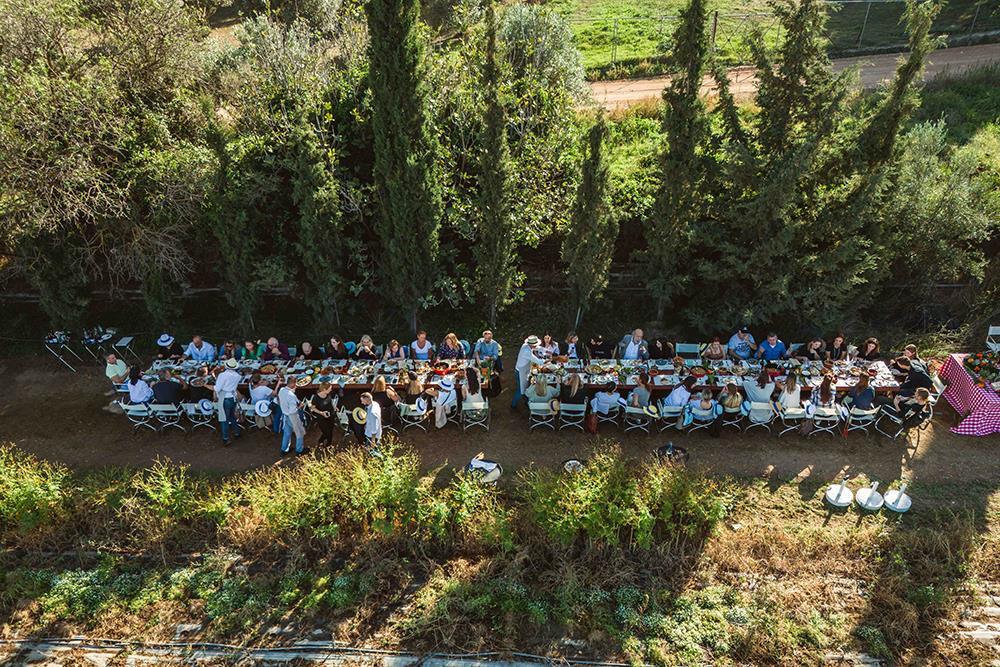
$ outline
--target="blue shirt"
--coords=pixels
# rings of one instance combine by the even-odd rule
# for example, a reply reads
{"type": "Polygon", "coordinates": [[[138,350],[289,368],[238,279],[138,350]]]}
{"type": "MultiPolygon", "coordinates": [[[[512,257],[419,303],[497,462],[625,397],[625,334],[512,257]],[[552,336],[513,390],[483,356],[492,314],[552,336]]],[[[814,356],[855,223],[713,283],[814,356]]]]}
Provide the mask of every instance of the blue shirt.
{"type": "Polygon", "coordinates": [[[753,352],[750,345],[755,343],[753,336],[748,334],[746,340],[740,339],[738,333],[732,336],[728,342],[728,350],[737,356],[742,359],[749,359],[753,352]]]}
{"type": "Polygon", "coordinates": [[[786,356],[787,352],[785,344],[779,338],[773,346],[766,339],[759,345],[759,350],[762,358],[768,361],[772,361],[782,359],[786,356]]]}
{"type": "Polygon", "coordinates": [[[487,344],[483,339],[479,339],[475,345],[474,351],[478,354],[481,359],[486,358],[497,358],[499,355],[499,347],[496,340],[492,340],[487,344]]]}
{"type": "Polygon", "coordinates": [[[201,349],[197,348],[193,343],[189,343],[185,351],[185,355],[190,359],[198,361],[213,361],[216,356],[216,352],[215,347],[206,341],[203,340],[201,349]]]}

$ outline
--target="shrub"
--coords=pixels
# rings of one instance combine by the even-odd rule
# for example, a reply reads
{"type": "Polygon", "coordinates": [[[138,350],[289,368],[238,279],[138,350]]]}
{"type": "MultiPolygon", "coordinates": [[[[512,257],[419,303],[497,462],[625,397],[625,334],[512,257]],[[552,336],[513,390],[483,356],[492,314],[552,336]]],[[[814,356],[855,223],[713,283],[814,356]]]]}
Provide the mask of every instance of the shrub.
{"type": "Polygon", "coordinates": [[[67,491],[65,486],[70,473],[65,467],[48,463],[18,450],[9,445],[2,445],[0,449],[0,531],[4,532],[12,528],[22,533],[26,533],[42,525],[49,525],[62,513],[67,491]]]}

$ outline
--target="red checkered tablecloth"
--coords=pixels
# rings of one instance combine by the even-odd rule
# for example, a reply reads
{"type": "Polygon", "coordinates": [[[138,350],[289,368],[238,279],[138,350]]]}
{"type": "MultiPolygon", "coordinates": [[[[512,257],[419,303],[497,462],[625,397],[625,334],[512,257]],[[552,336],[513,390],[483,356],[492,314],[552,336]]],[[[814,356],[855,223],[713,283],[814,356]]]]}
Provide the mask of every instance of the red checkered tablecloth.
{"type": "Polygon", "coordinates": [[[950,431],[964,435],[982,436],[1000,432],[1000,395],[990,388],[984,388],[977,385],[970,374],[962,367],[966,354],[951,354],[939,372],[939,376],[947,385],[943,395],[948,402],[964,420],[950,431]]]}

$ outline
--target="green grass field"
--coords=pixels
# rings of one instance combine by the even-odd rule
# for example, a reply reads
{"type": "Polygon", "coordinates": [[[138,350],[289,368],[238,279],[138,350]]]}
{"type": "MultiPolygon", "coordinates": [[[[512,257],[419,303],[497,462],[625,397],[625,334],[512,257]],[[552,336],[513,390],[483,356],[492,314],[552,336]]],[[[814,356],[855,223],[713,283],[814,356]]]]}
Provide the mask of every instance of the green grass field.
{"type": "MultiPolygon", "coordinates": [[[[663,54],[672,30],[673,18],[685,4],[685,0],[650,0],[640,5],[619,0],[550,0],[548,5],[567,18],[571,25],[586,68],[590,74],[607,73],[618,65],[618,73],[641,73],[655,70],[655,60],[663,54]]],[[[832,54],[842,53],[857,49],[879,49],[905,43],[905,32],[901,20],[905,6],[903,2],[875,2],[869,7],[865,2],[849,2],[831,6],[830,33],[832,54]]],[[[760,26],[766,34],[775,35],[774,20],[769,14],[765,0],[715,0],[710,3],[710,11],[719,13],[715,33],[717,51],[729,62],[737,63],[746,61],[745,37],[754,26],[760,26]]],[[[956,36],[967,34],[973,26],[976,33],[1000,29],[1000,4],[983,0],[950,0],[942,10],[935,23],[934,32],[956,36]]]]}

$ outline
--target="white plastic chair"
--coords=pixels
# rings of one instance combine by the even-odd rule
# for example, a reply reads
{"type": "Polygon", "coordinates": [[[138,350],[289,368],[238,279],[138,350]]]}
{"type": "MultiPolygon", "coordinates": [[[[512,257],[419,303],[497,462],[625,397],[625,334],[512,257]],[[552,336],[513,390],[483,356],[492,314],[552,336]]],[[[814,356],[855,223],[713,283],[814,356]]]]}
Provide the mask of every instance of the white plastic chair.
{"type": "Polygon", "coordinates": [[[180,422],[185,413],[177,406],[173,404],[150,404],[149,407],[151,413],[158,423],[158,430],[162,431],[171,427],[177,428],[183,432],[187,431],[180,422]]]}
{"type": "Polygon", "coordinates": [[[675,344],[675,354],[685,359],[685,365],[690,366],[696,366],[701,364],[701,345],[694,343],[678,343],[675,344]]]}
{"type": "Polygon", "coordinates": [[[649,429],[652,423],[653,419],[650,415],[646,414],[643,408],[630,405],[624,407],[624,418],[625,432],[632,430],[640,430],[649,434],[649,429]]]}
{"type": "Polygon", "coordinates": [[[528,402],[529,412],[529,431],[535,428],[545,426],[555,431],[555,421],[557,414],[551,407],[548,402],[528,402]]]}
{"type": "Polygon", "coordinates": [[[426,431],[426,423],[429,416],[431,414],[426,405],[420,406],[413,404],[400,403],[399,408],[399,414],[402,425],[402,432],[411,427],[416,427],[426,431]]]}
{"type": "Polygon", "coordinates": [[[847,429],[848,433],[855,431],[863,431],[866,435],[870,435],[869,428],[873,427],[878,418],[880,407],[877,406],[869,410],[862,410],[853,406],[849,411],[847,421],[847,429]]]}
{"type": "Polygon", "coordinates": [[[669,406],[665,405],[661,402],[659,409],[661,422],[660,431],[664,431],[670,428],[676,428],[678,418],[683,414],[684,406],[669,406]]]}
{"type": "Polygon", "coordinates": [[[490,413],[488,400],[484,398],[484,400],[475,402],[463,401],[462,406],[462,422],[463,430],[467,430],[472,427],[478,426],[489,432],[490,428],[490,413]]]}
{"type": "Polygon", "coordinates": [[[806,412],[804,408],[800,407],[793,408],[785,408],[780,411],[780,418],[784,428],[777,434],[779,438],[783,435],[797,430],[806,418],[806,412]]]}
{"type": "Polygon", "coordinates": [[[840,422],[841,415],[838,407],[831,407],[827,408],[821,407],[817,407],[814,411],[812,417],[814,428],[808,435],[811,436],[821,433],[828,433],[835,436],[840,422]]]}
{"type": "Polygon", "coordinates": [[[148,428],[156,432],[157,428],[152,422],[154,418],[153,414],[149,407],[145,404],[134,404],[123,401],[118,401],[119,405],[128,419],[133,425],[133,430],[138,430],[143,427],[148,428]]]}
{"type": "Polygon", "coordinates": [[[992,352],[1000,352],[1000,326],[991,325],[988,330],[986,341],[986,345],[992,352]]]}
{"type": "Polygon", "coordinates": [[[773,406],[770,402],[750,402],[749,414],[747,416],[747,424],[744,430],[746,432],[755,427],[762,427],[770,433],[770,425],[774,420],[776,416],[773,406]]]}
{"type": "Polygon", "coordinates": [[[586,411],[586,403],[576,404],[567,404],[565,403],[560,406],[559,419],[559,430],[566,428],[579,428],[582,432],[584,429],[584,423],[586,411]]]}
{"type": "Polygon", "coordinates": [[[202,411],[197,403],[182,403],[181,408],[184,413],[192,425],[192,431],[196,431],[198,427],[205,427],[213,431],[217,430],[214,424],[216,414],[214,410],[206,413],[202,411]]]}

